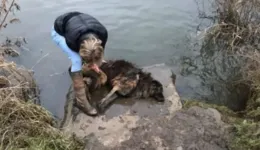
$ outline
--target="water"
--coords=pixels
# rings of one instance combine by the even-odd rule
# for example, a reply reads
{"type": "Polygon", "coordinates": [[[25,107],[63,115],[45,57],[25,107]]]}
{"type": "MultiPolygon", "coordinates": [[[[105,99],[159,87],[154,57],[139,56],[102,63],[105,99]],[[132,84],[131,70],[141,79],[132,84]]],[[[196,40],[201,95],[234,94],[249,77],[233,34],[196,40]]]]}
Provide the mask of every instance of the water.
{"type": "Polygon", "coordinates": [[[26,38],[28,42],[26,46],[29,50],[23,50],[22,54],[16,61],[28,68],[32,68],[35,72],[36,79],[41,89],[41,95],[42,105],[52,112],[55,115],[61,117],[63,114],[63,110],[66,93],[71,82],[67,72],[68,66],[71,64],[66,56],[52,41],[50,35],[51,28],[56,17],[61,14],[68,11],[79,11],[88,13],[94,16],[104,24],[108,30],[109,34],[108,40],[105,52],[106,59],[114,59],[123,58],[133,62],[140,66],[147,66],[157,64],[165,63],[171,66],[178,76],[177,81],[177,88],[181,96],[190,96],[194,95],[193,89],[199,84],[199,79],[179,76],[180,67],[176,61],[185,56],[193,55],[192,51],[188,50],[186,46],[189,41],[186,37],[194,36],[196,27],[198,23],[196,3],[192,0],[178,1],[180,0],[151,0],[147,1],[139,0],[124,1],[118,0],[108,0],[104,1],[98,0],[36,0],[20,0],[21,12],[16,13],[22,23],[8,26],[2,34],[11,37],[21,36],[26,38]]]}

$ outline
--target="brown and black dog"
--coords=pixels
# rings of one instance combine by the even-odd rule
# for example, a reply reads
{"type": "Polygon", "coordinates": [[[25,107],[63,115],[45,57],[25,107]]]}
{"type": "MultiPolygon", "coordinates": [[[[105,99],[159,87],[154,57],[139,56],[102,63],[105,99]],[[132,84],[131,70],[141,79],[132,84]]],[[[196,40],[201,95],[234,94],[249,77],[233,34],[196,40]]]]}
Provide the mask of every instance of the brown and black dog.
{"type": "MultiPolygon", "coordinates": [[[[164,102],[165,100],[164,96],[163,95],[163,85],[152,77],[151,74],[144,71],[133,64],[125,60],[109,60],[101,65],[100,68],[106,75],[106,84],[110,87],[111,91],[98,103],[99,111],[103,112],[106,107],[110,104],[118,97],[130,97],[139,99],[142,98],[153,98],[157,101],[160,102],[164,102]]],[[[95,82],[102,79],[93,78],[94,76],[92,71],[93,75],[88,74],[88,77],[91,76],[92,83],[88,83],[93,91],[93,89],[98,90],[95,88],[95,82]]]]}
{"type": "MultiPolygon", "coordinates": [[[[92,70],[86,65],[82,69],[84,77],[85,82],[87,86],[86,91],[89,98],[94,91],[99,89],[99,86],[96,86],[96,83],[106,85],[110,88],[110,92],[101,100],[98,105],[100,113],[103,113],[106,107],[110,104],[118,97],[122,97],[143,98],[153,98],[160,103],[165,101],[163,94],[163,87],[161,83],[153,78],[150,73],[145,72],[133,64],[127,61],[123,60],[109,60],[101,65],[100,69],[103,71],[101,74],[99,74],[92,70]]],[[[60,124],[61,128],[67,125],[71,117],[75,120],[76,116],[80,112],[77,108],[73,107],[74,103],[75,95],[73,94],[73,90],[72,86],[71,86],[67,95],[66,105],[64,107],[64,116],[60,124]]],[[[172,76],[174,84],[176,76],[172,76]]]]}

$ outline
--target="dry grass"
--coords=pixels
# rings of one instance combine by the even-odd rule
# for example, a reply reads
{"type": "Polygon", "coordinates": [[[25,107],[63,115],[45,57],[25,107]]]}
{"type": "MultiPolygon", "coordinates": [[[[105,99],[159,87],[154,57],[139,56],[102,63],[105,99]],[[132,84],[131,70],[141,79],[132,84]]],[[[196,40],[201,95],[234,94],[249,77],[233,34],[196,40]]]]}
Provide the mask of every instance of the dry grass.
{"type": "Polygon", "coordinates": [[[243,79],[248,82],[255,91],[260,91],[260,69],[259,71],[260,63],[260,55],[259,51],[258,51],[254,50],[256,51],[251,51],[244,54],[242,56],[247,58],[247,62],[243,68],[243,79]]]}
{"type": "Polygon", "coordinates": [[[248,149],[253,150],[260,149],[260,132],[255,132],[260,130],[260,59],[260,0],[214,0],[213,6],[214,11],[212,16],[206,16],[205,14],[201,17],[214,20],[215,24],[211,27],[206,30],[204,37],[204,45],[210,44],[211,45],[216,45],[216,47],[222,47],[216,50],[228,53],[235,57],[242,62],[243,66],[240,66],[241,76],[239,82],[246,84],[251,88],[252,94],[251,98],[247,101],[247,105],[246,109],[242,112],[244,117],[247,121],[242,122],[235,124],[235,136],[234,140],[232,144],[232,148],[237,150],[242,149],[248,149]]]}
{"type": "Polygon", "coordinates": [[[238,51],[242,51],[254,49],[260,49],[259,45],[260,39],[260,0],[215,0],[213,4],[214,11],[212,16],[208,16],[204,14],[199,17],[210,19],[217,23],[206,30],[205,39],[206,42],[211,42],[214,44],[221,44],[226,46],[225,50],[238,51]]]}
{"type": "Polygon", "coordinates": [[[214,45],[219,48],[215,49],[216,50],[231,54],[233,58],[239,61],[244,66],[239,66],[240,70],[237,71],[241,73],[241,78],[238,82],[249,85],[254,92],[260,92],[260,72],[258,68],[260,67],[260,0],[214,0],[213,5],[213,15],[209,16],[204,14],[199,16],[203,18],[214,20],[215,24],[206,30],[204,36],[204,45],[214,45]]]}
{"type": "Polygon", "coordinates": [[[0,140],[1,138],[0,145],[0,149],[7,149],[14,150],[22,148],[29,149],[45,150],[48,149],[53,150],[75,150],[82,149],[82,145],[81,142],[72,137],[65,135],[61,132],[52,126],[53,124],[53,119],[50,113],[48,112],[40,106],[29,102],[25,102],[14,98],[9,99],[1,100],[0,107],[0,140]]]}
{"type": "MultiPolygon", "coordinates": [[[[260,0],[213,0],[213,11],[211,15],[204,14],[202,10],[199,17],[209,19],[215,23],[210,27],[206,29],[203,37],[203,41],[204,53],[210,53],[212,46],[214,51],[218,51],[228,55],[229,58],[230,56],[240,63],[236,63],[238,70],[232,74],[238,74],[239,76],[238,83],[245,84],[251,89],[250,91],[251,98],[247,101],[247,105],[245,110],[241,112],[242,118],[239,117],[239,122],[231,123],[234,127],[234,138],[230,148],[237,150],[246,150],[244,149],[256,150],[260,149],[260,78],[260,4],[260,0]]],[[[230,115],[225,113],[222,115],[230,116],[230,115]]],[[[230,69],[225,71],[231,71],[230,69]]]]}
{"type": "Polygon", "coordinates": [[[39,99],[38,94],[39,96],[39,90],[35,83],[32,72],[22,67],[18,67],[15,63],[11,62],[6,62],[3,56],[0,59],[0,100],[3,100],[12,98],[16,98],[20,100],[26,101],[30,100],[35,103],[39,103],[39,99]]]}
{"type": "Polygon", "coordinates": [[[36,104],[39,100],[38,96],[39,92],[38,87],[37,87],[33,78],[33,73],[28,70],[18,66],[14,63],[10,62],[6,62],[3,56],[1,54],[0,61],[0,149],[17,150],[17,149],[40,150],[78,150],[83,149],[83,142],[70,135],[66,135],[54,127],[55,122],[51,114],[41,106],[36,104]]]}

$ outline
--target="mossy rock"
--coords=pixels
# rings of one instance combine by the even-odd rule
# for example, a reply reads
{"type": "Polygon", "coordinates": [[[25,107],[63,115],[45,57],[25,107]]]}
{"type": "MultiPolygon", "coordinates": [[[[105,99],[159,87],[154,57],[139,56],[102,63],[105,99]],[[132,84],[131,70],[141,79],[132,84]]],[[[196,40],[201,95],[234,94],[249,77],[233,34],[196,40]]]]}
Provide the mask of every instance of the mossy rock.
{"type": "Polygon", "coordinates": [[[260,109],[252,110],[248,112],[247,111],[239,112],[234,112],[226,107],[213,104],[210,104],[202,102],[189,100],[184,102],[183,108],[185,109],[189,108],[193,106],[198,106],[204,108],[214,108],[219,111],[222,115],[221,117],[223,121],[231,125],[233,130],[230,131],[230,133],[233,137],[230,144],[230,149],[235,150],[259,150],[260,148],[260,122],[255,119],[249,119],[249,116],[256,118],[256,116],[259,116],[260,109]]]}

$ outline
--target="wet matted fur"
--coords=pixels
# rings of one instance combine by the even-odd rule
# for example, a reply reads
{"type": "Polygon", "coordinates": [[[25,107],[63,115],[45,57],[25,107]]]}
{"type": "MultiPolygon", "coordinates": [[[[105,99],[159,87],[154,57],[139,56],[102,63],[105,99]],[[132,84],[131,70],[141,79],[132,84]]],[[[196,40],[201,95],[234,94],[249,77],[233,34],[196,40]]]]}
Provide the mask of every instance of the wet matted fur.
{"type": "MultiPolygon", "coordinates": [[[[133,64],[127,61],[123,60],[111,60],[102,64],[100,68],[107,76],[107,80],[106,84],[111,90],[109,94],[100,101],[99,106],[99,111],[104,113],[105,108],[115,100],[118,96],[123,97],[144,98],[148,98],[150,97],[155,98],[156,101],[161,102],[165,101],[163,94],[163,87],[161,83],[151,77],[151,74],[143,71],[133,64]]],[[[72,86],[67,94],[66,106],[65,104],[64,109],[64,116],[61,122],[60,128],[66,127],[69,122],[71,118],[75,119],[80,110],[73,106],[74,104],[75,96],[72,86]]],[[[87,86],[86,90],[87,94],[90,94],[99,89],[95,87],[97,80],[100,80],[100,75],[93,71],[88,69],[87,67],[83,67],[84,76],[85,82],[87,86]],[[91,80],[88,79],[91,78],[91,80]]],[[[172,76],[174,84],[175,82],[176,76],[172,76]]]]}
{"type": "MultiPolygon", "coordinates": [[[[157,101],[160,102],[164,102],[165,100],[163,93],[163,85],[158,81],[153,78],[150,73],[148,73],[139,68],[135,65],[125,60],[110,60],[105,63],[102,64],[100,68],[107,76],[107,80],[106,84],[110,87],[111,91],[100,101],[98,105],[99,109],[99,111],[103,112],[105,108],[115,100],[118,96],[123,97],[131,97],[136,99],[147,98],[153,98],[157,101]]],[[[91,84],[95,84],[93,81],[91,84]]]]}

